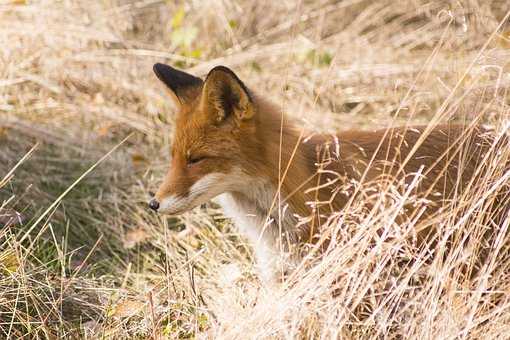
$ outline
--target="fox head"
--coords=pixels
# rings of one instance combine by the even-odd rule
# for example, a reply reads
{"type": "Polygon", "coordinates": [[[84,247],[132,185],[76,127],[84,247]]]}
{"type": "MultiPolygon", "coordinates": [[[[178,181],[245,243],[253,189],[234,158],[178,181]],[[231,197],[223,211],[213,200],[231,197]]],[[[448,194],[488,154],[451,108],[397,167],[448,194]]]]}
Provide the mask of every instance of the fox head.
{"type": "Polygon", "coordinates": [[[225,192],[237,190],[241,186],[246,186],[247,173],[256,173],[257,158],[259,157],[256,126],[257,110],[252,94],[234,72],[223,66],[217,66],[210,71],[204,80],[160,63],[154,65],[154,72],[167,88],[177,108],[175,131],[171,148],[171,162],[167,173],[149,206],[158,212],[175,215],[189,210],[225,192]]]}

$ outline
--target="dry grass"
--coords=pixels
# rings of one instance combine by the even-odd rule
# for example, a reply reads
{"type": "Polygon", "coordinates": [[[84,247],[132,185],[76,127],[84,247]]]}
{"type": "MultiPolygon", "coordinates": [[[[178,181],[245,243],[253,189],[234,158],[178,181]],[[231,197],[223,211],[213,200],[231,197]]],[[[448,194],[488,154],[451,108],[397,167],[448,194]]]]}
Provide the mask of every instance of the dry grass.
{"type": "Polygon", "coordinates": [[[509,178],[503,166],[510,156],[510,149],[501,147],[488,156],[482,189],[468,191],[434,223],[442,230],[431,250],[417,248],[410,236],[417,222],[395,224],[395,216],[403,204],[413,200],[399,191],[396,182],[374,199],[374,210],[366,211],[364,201],[371,193],[362,187],[350,206],[329,221],[329,230],[342,236],[323,256],[304,259],[303,265],[281,288],[262,287],[253,272],[251,251],[213,204],[176,218],[160,218],[146,210],[145,201],[165,170],[172,127],[172,107],[151,71],[153,62],[167,62],[203,76],[213,65],[225,64],[235,69],[250,87],[273,97],[286,111],[312,129],[326,131],[341,128],[374,128],[406,123],[431,123],[448,120],[470,123],[477,118],[496,127],[503,137],[508,129],[510,70],[510,37],[506,1],[360,1],[199,1],[179,2],[151,0],[57,1],[0,1],[0,226],[0,337],[55,337],[286,338],[454,338],[489,339],[506,338],[510,332],[510,262],[507,255],[509,219],[487,241],[482,235],[488,223],[483,211],[509,178]],[[474,277],[465,274],[474,268],[482,243],[490,252],[474,277]],[[96,162],[120,143],[101,163],[96,162]]]}

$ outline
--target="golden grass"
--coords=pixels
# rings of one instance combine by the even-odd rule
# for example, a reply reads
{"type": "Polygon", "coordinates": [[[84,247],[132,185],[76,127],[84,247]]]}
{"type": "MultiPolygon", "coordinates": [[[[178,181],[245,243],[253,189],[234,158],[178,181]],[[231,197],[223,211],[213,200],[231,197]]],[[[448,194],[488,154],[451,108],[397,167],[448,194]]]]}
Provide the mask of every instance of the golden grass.
{"type": "Polygon", "coordinates": [[[411,236],[418,222],[394,223],[401,206],[414,200],[394,182],[375,198],[363,185],[349,207],[329,221],[328,231],[342,237],[321,256],[309,256],[281,288],[262,287],[252,267],[251,250],[212,204],[176,218],[157,217],[144,204],[165,170],[172,127],[172,106],[151,71],[153,62],[167,62],[202,76],[214,65],[223,64],[234,68],[249,87],[274,98],[285,111],[313,130],[327,131],[350,128],[370,129],[410,123],[428,123],[448,120],[469,123],[477,119],[494,126],[502,138],[508,132],[510,39],[506,1],[348,1],[205,1],[179,2],[151,0],[59,1],[0,1],[0,256],[0,337],[177,338],[444,338],[497,339],[510,335],[510,299],[507,218],[488,241],[482,235],[488,223],[483,211],[509,181],[504,165],[510,150],[501,146],[488,156],[482,188],[469,190],[434,223],[441,230],[431,251],[416,247],[411,236]],[[490,252],[481,268],[475,259],[482,246],[490,252]],[[367,212],[365,201],[371,198],[374,208],[367,212]],[[477,267],[475,278],[464,274],[477,267]],[[127,141],[114,149],[128,135],[127,141]]]}

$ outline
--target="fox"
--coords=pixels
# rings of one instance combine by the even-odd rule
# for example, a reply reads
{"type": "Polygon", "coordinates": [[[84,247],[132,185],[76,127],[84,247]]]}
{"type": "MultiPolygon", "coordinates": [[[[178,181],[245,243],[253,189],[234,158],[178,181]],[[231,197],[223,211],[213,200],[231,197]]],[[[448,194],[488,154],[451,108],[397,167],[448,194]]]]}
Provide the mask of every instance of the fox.
{"type": "Polygon", "coordinates": [[[250,88],[227,66],[215,66],[203,79],[161,63],[153,65],[154,74],[165,86],[176,109],[174,131],[168,170],[155,195],[148,203],[150,209],[162,214],[175,215],[182,214],[213,199],[221,206],[226,217],[231,219],[240,233],[246,237],[253,247],[256,267],[263,281],[271,282],[296,267],[301,255],[292,250],[294,246],[317,243],[321,236],[321,226],[327,218],[347,205],[353,193],[339,188],[354,181],[371,182],[386,176],[410,185],[417,173],[421,176],[418,190],[428,202],[424,216],[430,216],[476,177],[485,157],[492,144],[489,131],[477,125],[469,129],[465,125],[407,126],[365,131],[349,130],[331,134],[310,133],[294,121],[269,99],[250,88]]]}

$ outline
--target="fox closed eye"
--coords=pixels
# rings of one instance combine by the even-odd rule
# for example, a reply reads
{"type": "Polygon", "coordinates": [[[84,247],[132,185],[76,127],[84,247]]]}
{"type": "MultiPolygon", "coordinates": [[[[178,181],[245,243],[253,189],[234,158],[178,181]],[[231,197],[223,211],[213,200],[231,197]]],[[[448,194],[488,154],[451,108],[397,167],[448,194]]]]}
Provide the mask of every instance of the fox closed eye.
{"type": "Polygon", "coordinates": [[[205,156],[199,156],[195,157],[190,157],[187,162],[188,167],[195,165],[203,161],[208,158],[205,156]]]}

